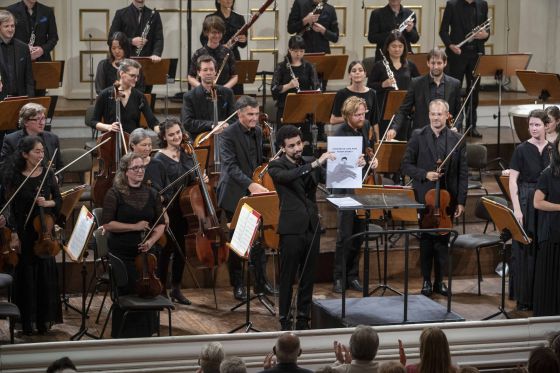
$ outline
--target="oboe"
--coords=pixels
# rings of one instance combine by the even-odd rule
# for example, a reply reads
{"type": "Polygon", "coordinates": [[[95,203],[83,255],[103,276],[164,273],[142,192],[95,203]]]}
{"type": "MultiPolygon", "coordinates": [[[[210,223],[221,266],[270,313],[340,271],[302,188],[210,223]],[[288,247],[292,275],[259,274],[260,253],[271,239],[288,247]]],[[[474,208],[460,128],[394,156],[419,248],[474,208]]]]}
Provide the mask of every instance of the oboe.
{"type": "Polygon", "coordinates": [[[388,78],[392,80],[393,81],[392,86],[395,90],[398,90],[398,87],[396,81],[394,77],[393,71],[391,70],[390,65],[384,53],[381,53],[381,54],[383,58],[383,63],[386,69],[387,74],[388,78]]]}
{"type": "Polygon", "coordinates": [[[412,13],[401,23],[397,29],[398,31],[402,33],[406,28],[407,27],[409,22],[412,21],[415,14],[415,13],[413,10],[412,13]]]}
{"type": "Polygon", "coordinates": [[[141,53],[144,45],[144,41],[147,37],[150,30],[152,21],[156,11],[155,7],[152,11],[149,19],[145,26],[141,35],[142,41],[142,45],[136,48],[136,54],[138,57],[141,53]]]}
{"type": "MultiPolygon", "coordinates": [[[[295,79],[297,80],[297,78],[294,72],[290,62],[288,56],[286,56],[286,66],[289,72],[292,79],[292,80],[295,79]]],[[[299,86],[297,89],[297,92],[301,91],[300,90],[299,86]]]]}

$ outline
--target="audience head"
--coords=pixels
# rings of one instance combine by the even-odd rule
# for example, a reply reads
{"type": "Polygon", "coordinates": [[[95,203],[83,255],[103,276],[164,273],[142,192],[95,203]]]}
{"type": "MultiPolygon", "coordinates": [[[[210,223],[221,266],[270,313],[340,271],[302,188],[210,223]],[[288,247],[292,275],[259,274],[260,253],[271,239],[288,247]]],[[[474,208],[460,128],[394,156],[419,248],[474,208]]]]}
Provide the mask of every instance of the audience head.
{"type": "Polygon", "coordinates": [[[379,338],[376,331],[372,327],[363,325],[358,325],[355,329],[351,336],[349,345],[352,358],[358,360],[370,361],[374,359],[377,353],[379,345],[379,338]]]}
{"type": "Polygon", "coordinates": [[[528,373],[560,373],[560,364],[558,358],[552,349],[547,347],[536,347],[531,353],[528,362],[528,373]]]}
{"type": "Polygon", "coordinates": [[[64,357],[54,361],[47,369],[46,373],[62,373],[77,372],[77,369],[69,357],[64,357]]]}
{"type": "Polygon", "coordinates": [[[202,347],[201,353],[199,359],[199,364],[203,373],[220,373],[220,365],[224,359],[225,355],[222,344],[218,342],[211,342],[202,347]]]}
{"type": "MultiPolygon", "coordinates": [[[[550,339],[550,345],[549,347],[554,351],[556,355],[559,359],[560,361],[560,332],[556,332],[558,333],[553,334],[550,339]]],[[[557,140],[555,144],[556,149],[560,151],[558,148],[560,145],[559,141],[557,140]]]]}
{"type": "Polygon", "coordinates": [[[379,373],[406,373],[406,369],[405,368],[400,362],[396,361],[390,361],[384,363],[380,365],[379,369],[379,373]]]}
{"type": "Polygon", "coordinates": [[[296,363],[298,357],[302,352],[300,345],[300,341],[298,336],[291,332],[287,332],[279,336],[273,349],[275,355],[278,363],[296,363]]]}
{"type": "Polygon", "coordinates": [[[418,366],[418,373],[443,373],[454,372],[454,368],[452,367],[449,346],[445,333],[439,327],[431,327],[423,330],[420,336],[420,362],[418,366]]]}
{"type": "Polygon", "coordinates": [[[27,103],[20,109],[18,122],[20,127],[26,130],[27,134],[32,135],[37,135],[43,132],[46,124],[46,108],[39,104],[35,103],[27,103]]]}
{"type": "Polygon", "coordinates": [[[219,369],[220,373],[246,373],[247,371],[246,366],[242,359],[238,357],[229,357],[231,358],[224,359],[221,363],[219,369]]]}
{"type": "Polygon", "coordinates": [[[131,52],[131,46],[127,36],[123,32],[117,31],[110,36],[109,43],[110,60],[114,62],[115,61],[120,61],[126,58],[130,58],[131,52]]]}

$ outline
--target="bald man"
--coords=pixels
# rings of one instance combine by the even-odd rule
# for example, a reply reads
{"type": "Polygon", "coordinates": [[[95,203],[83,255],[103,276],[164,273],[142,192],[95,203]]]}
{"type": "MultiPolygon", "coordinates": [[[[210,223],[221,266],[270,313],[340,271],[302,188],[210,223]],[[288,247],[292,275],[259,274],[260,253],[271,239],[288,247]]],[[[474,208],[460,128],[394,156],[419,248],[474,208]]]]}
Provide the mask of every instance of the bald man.
{"type": "Polygon", "coordinates": [[[312,373],[312,371],[298,366],[296,361],[302,352],[299,337],[293,333],[287,332],[279,336],[273,349],[273,353],[269,353],[265,358],[264,363],[264,370],[258,373],[312,373]]]}

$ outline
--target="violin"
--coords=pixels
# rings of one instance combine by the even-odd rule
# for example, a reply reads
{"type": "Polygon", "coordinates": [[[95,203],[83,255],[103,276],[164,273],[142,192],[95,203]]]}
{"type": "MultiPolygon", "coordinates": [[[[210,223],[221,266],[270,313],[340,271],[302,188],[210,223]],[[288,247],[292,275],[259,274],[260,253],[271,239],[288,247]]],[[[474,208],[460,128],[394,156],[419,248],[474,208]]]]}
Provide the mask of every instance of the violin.
{"type": "Polygon", "coordinates": [[[12,233],[10,229],[6,227],[0,229],[0,272],[4,272],[6,268],[12,268],[17,265],[19,261],[19,257],[15,249],[11,248],[11,237],[12,233]]]}
{"type": "MultiPolygon", "coordinates": [[[[452,220],[447,211],[451,201],[450,195],[448,191],[440,188],[440,178],[438,178],[434,189],[428,190],[425,195],[425,205],[426,209],[420,222],[420,227],[423,229],[446,228],[450,229],[453,225],[452,220]]],[[[442,161],[438,158],[436,172],[441,173],[442,168],[441,167],[442,161]]],[[[439,232],[439,234],[446,236],[447,232],[439,232]]]]}
{"type": "Polygon", "coordinates": [[[161,294],[163,290],[163,287],[161,282],[155,273],[157,268],[157,259],[154,254],[146,252],[141,252],[135,259],[135,267],[140,276],[139,277],[136,282],[136,292],[139,297],[146,298],[153,298],[161,294]]]}

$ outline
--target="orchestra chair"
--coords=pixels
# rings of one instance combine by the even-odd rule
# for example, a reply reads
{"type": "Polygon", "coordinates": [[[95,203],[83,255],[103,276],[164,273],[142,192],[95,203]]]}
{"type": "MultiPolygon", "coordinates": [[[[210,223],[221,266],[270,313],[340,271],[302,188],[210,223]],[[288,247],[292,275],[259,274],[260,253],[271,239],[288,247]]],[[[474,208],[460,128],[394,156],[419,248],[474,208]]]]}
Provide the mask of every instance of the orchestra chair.
{"type": "Polygon", "coordinates": [[[109,253],[109,273],[111,284],[111,298],[113,302],[108,314],[101,333],[102,338],[111,314],[116,306],[124,312],[121,327],[117,334],[118,338],[122,333],[128,314],[136,312],[156,311],[158,316],[157,335],[160,336],[160,312],[164,310],[168,311],[169,333],[170,337],[172,334],[172,327],[171,310],[175,308],[171,300],[161,295],[151,298],[142,298],[136,295],[131,294],[123,295],[119,295],[119,289],[128,285],[128,277],[125,264],[121,259],[109,253]]]}
{"type": "Polygon", "coordinates": [[[14,345],[14,327],[15,323],[20,317],[20,313],[19,309],[16,304],[11,303],[12,286],[13,280],[12,276],[8,274],[4,273],[0,273],[0,290],[6,291],[7,297],[7,301],[0,301],[0,319],[7,319],[9,324],[10,343],[14,345]]]}
{"type": "MultiPolygon", "coordinates": [[[[87,185],[85,181],[87,173],[91,175],[93,164],[92,156],[84,156],[65,170],[63,174],[74,174],[79,178],[79,183],[70,183],[63,180],[62,190],[68,190],[79,185],[86,184],[86,188],[80,197],[79,202],[88,202],[91,208],[92,199],[91,180],[90,176],[90,183],[87,185]]],[[[64,165],[68,165],[73,161],[87,152],[85,149],[75,148],[65,148],[61,149],[61,157],[64,165]]]]}
{"type": "Polygon", "coordinates": [[[367,76],[370,76],[371,73],[374,65],[375,65],[375,57],[368,57],[363,59],[362,63],[367,76]]]}
{"type": "MultiPolygon", "coordinates": [[[[478,289],[478,295],[481,296],[481,289],[480,285],[483,280],[480,261],[480,250],[484,248],[495,246],[502,242],[499,235],[490,234],[486,234],[488,223],[492,220],[482,202],[482,197],[478,199],[475,210],[475,216],[480,219],[486,221],[486,225],[482,234],[478,233],[464,234],[458,236],[453,245],[453,250],[459,249],[470,250],[475,250],[477,259],[478,289]]],[[[507,201],[501,197],[495,196],[485,196],[485,197],[505,206],[507,206],[507,201]]]]}

